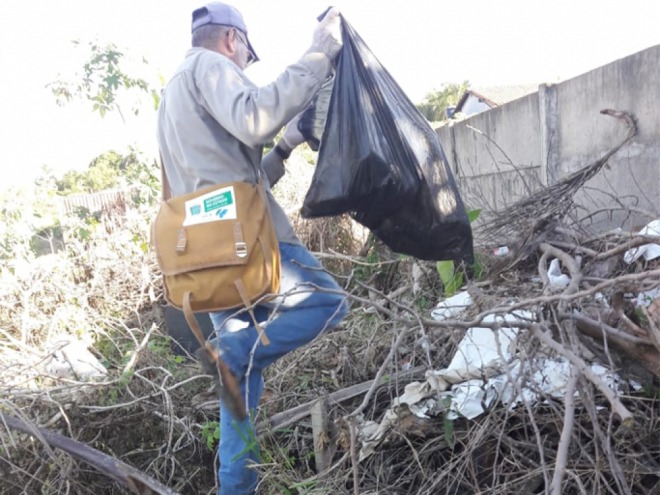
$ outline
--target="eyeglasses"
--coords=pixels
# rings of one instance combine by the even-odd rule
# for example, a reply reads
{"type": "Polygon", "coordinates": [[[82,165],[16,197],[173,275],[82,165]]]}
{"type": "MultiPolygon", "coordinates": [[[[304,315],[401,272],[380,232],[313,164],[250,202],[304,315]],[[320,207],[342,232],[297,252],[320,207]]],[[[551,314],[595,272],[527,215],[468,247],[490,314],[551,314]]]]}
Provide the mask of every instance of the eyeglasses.
{"type": "Polygon", "coordinates": [[[243,37],[239,32],[239,31],[235,29],[235,37],[239,39],[246,49],[248,53],[248,59],[247,57],[246,67],[250,66],[252,64],[257,61],[257,57],[256,56],[250,48],[246,39],[243,39],[243,37]]]}

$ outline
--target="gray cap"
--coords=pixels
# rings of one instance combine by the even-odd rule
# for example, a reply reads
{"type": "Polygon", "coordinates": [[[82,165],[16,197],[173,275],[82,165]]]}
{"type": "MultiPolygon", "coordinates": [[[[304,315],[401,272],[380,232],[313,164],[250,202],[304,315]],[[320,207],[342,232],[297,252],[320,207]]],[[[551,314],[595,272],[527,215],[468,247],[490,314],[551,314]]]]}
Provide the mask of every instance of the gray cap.
{"type": "Polygon", "coordinates": [[[210,24],[229,26],[236,28],[244,34],[246,38],[249,51],[255,62],[259,60],[249,40],[246,25],[240,12],[234,6],[219,2],[212,2],[193,11],[192,16],[192,23],[191,30],[193,31],[202,26],[210,24]]]}

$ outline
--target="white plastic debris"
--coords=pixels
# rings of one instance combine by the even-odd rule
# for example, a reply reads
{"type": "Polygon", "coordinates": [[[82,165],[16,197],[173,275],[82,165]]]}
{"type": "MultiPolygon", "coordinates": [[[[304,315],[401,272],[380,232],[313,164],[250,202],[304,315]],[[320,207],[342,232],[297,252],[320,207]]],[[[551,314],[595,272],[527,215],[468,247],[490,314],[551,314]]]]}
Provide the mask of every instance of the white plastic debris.
{"type": "MultiPolygon", "coordinates": [[[[563,398],[571,371],[571,364],[564,357],[552,358],[538,354],[533,361],[518,358],[517,345],[521,327],[515,323],[534,321],[534,315],[528,311],[515,311],[505,315],[487,315],[483,323],[501,322],[502,326],[495,330],[485,327],[473,327],[467,330],[450,363],[445,369],[426,371],[426,382],[409,383],[400,397],[394,400],[391,408],[387,410],[377,428],[372,428],[362,436],[361,460],[369,456],[397,422],[399,406],[406,405],[412,413],[421,418],[437,415],[443,411],[448,419],[455,419],[461,416],[472,420],[499,404],[512,409],[524,402],[532,404],[548,396],[563,398]],[[445,410],[448,401],[451,405],[445,410]]],[[[623,383],[638,389],[639,383],[624,381],[617,374],[594,362],[590,369],[614,389],[621,390],[623,383]]],[[[449,310],[458,306],[448,305],[441,310],[449,310]]],[[[455,302],[462,302],[461,296],[455,302]]]]}
{"type": "Polygon", "coordinates": [[[54,343],[50,346],[51,350],[51,354],[45,366],[45,371],[51,375],[61,378],[67,378],[75,380],[89,380],[103,377],[107,375],[107,370],[97,358],[89,351],[84,343],[74,340],[62,340],[54,343]]]}
{"type": "MultiPolygon", "coordinates": [[[[473,327],[468,329],[447,369],[452,370],[458,370],[474,368],[485,369],[496,365],[503,360],[508,361],[513,355],[518,329],[504,326],[496,331],[486,327],[473,327]]],[[[504,315],[488,315],[483,319],[484,323],[498,323],[512,325],[517,322],[533,320],[533,315],[527,311],[519,311],[504,315]]]]}
{"type": "Polygon", "coordinates": [[[571,280],[569,276],[565,274],[562,274],[559,260],[556,257],[551,260],[550,266],[547,273],[549,281],[549,285],[551,289],[557,290],[561,290],[565,288],[569,285],[571,280]]]}
{"type": "Polygon", "coordinates": [[[474,379],[458,384],[451,389],[452,404],[447,418],[452,419],[462,416],[468,419],[473,419],[491,409],[499,400],[505,388],[507,381],[506,376],[500,375],[486,380],[474,379]]]}
{"type": "MultiPolygon", "coordinates": [[[[630,264],[642,256],[648,261],[660,257],[660,243],[649,243],[629,250],[624,255],[624,261],[629,264],[630,264]]],[[[654,236],[660,236],[660,219],[652,221],[638,232],[639,235],[654,236]]]]}
{"type": "Polygon", "coordinates": [[[459,315],[473,303],[471,297],[467,291],[462,291],[438,303],[431,313],[432,317],[437,321],[442,321],[455,318],[459,315]]]}
{"type": "Polygon", "coordinates": [[[648,291],[640,292],[637,297],[636,302],[636,306],[647,307],[654,301],[660,297],[660,286],[655,288],[648,291]]]}
{"type": "MultiPolygon", "coordinates": [[[[531,312],[520,311],[505,315],[487,315],[483,322],[501,322],[504,327],[494,331],[489,328],[475,327],[468,329],[448,367],[442,370],[426,372],[427,382],[412,382],[406,386],[402,395],[393,401],[393,407],[386,412],[377,429],[371,431],[371,436],[365,436],[359,458],[364,459],[373,453],[376,445],[381,441],[397,420],[397,408],[404,403],[417,417],[427,417],[439,409],[438,400],[448,397],[452,405],[451,417],[459,412],[467,417],[475,417],[483,412],[477,386],[471,388],[472,392],[463,393],[464,398],[457,400],[453,392],[444,392],[455,384],[461,384],[473,379],[482,383],[486,376],[500,373],[499,363],[511,360],[513,356],[518,329],[514,328],[516,322],[532,319],[531,312]]],[[[441,318],[453,318],[473,302],[466,291],[444,301],[439,312],[434,311],[441,318]]]]}
{"type": "Polygon", "coordinates": [[[509,250],[508,246],[501,246],[499,247],[494,249],[493,251],[493,255],[496,256],[500,257],[501,256],[505,256],[509,254],[509,250]]]}
{"type": "Polygon", "coordinates": [[[610,307],[606,295],[601,292],[596,292],[593,297],[595,301],[599,303],[602,307],[609,309],[610,307]]]}
{"type": "Polygon", "coordinates": [[[399,420],[398,415],[393,409],[389,409],[385,413],[380,423],[369,422],[360,430],[359,437],[362,441],[362,446],[359,453],[359,461],[365,459],[375,452],[377,445],[385,438],[387,434],[399,420]]]}
{"type": "Polygon", "coordinates": [[[412,382],[404,387],[404,392],[401,396],[394,400],[394,405],[406,404],[410,406],[418,403],[422,400],[427,397],[433,392],[433,388],[429,382],[412,382]]]}
{"type": "Polygon", "coordinates": [[[496,330],[485,327],[473,327],[467,330],[446,370],[434,373],[433,381],[437,387],[441,379],[452,384],[452,412],[471,419],[483,413],[485,407],[489,408],[500,395],[502,386],[495,377],[501,374],[502,366],[514,359],[519,329],[514,325],[519,321],[533,321],[533,313],[526,311],[516,311],[505,315],[487,315],[483,323],[500,322],[503,326],[496,330]]]}

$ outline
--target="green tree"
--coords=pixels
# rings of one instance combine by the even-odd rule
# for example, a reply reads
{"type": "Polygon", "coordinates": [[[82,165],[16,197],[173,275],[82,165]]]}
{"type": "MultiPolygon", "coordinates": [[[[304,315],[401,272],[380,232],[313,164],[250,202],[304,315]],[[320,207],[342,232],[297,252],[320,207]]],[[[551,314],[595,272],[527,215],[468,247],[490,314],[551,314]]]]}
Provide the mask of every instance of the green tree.
{"type": "MultiPolygon", "coordinates": [[[[145,103],[145,97],[149,99],[154,109],[158,108],[160,91],[146,79],[134,74],[141,69],[148,68],[148,62],[143,57],[139,66],[132,66],[130,74],[126,69],[126,56],[112,43],[105,44],[90,41],[87,45],[89,51],[81,73],[75,74],[70,81],[58,80],[48,85],[55,97],[58,104],[63,105],[74,100],[81,100],[91,103],[91,110],[103,118],[109,113],[116,112],[124,119],[124,107],[129,103],[132,113],[137,115],[145,103]]],[[[146,161],[139,151],[131,146],[125,154],[114,151],[105,152],[93,160],[86,171],[71,170],[65,173],[63,177],[55,182],[57,192],[63,195],[79,193],[87,193],[114,188],[130,188],[141,191],[134,200],[141,202],[150,202],[156,197],[160,178],[157,164],[154,160],[146,161]]],[[[73,41],[76,48],[81,46],[80,41],[73,41]]],[[[161,86],[163,81],[159,78],[161,86]]]]}
{"type": "Polygon", "coordinates": [[[159,167],[155,162],[146,160],[136,148],[130,147],[126,155],[113,150],[103,153],[93,160],[86,171],[69,171],[59,180],[55,181],[57,192],[61,195],[88,193],[109,189],[120,188],[125,189],[146,186],[146,197],[144,190],[140,194],[140,201],[151,201],[147,198],[155,198],[160,184],[159,167]]]}
{"type": "Polygon", "coordinates": [[[456,105],[463,94],[469,88],[469,81],[465,81],[461,83],[442,83],[441,89],[427,94],[423,102],[417,105],[417,107],[427,120],[431,122],[440,122],[447,119],[445,111],[448,107],[456,105]]]}
{"type": "MultiPolygon", "coordinates": [[[[90,53],[83,67],[83,72],[76,75],[72,81],[58,80],[47,85],[55,96],[58,104],[63,105],[75,99],[81,98],[91,103],[93,111],[104,117],[107,112],[117,111],[123,119],[123,112],[119,97],[131,94],[135,97],[131,106],[132,112],[137,115],[142,105],[142,96],[148,95],[156,109],[159,102],[159,92],[146,79],[128,74],[123,68],[124,54],[115,44],[109,43],[104,45],[97,42],[88,42],[90,53]]],[[[76,46],[80,46],[80,40],[75,40],[71,42],[76,46]]],[[[142,65],[148,65],[147,59],[142,58],[142,65]]]]}
{"type": "Polygon", "coordinates": [[[72,170],[66,172],[60,180],[56,181],[57,190],[59,194],[63,195],[89,193],[117,187],[119,181],[116,169],[108,159],[108,155],[114,156],[117,152],[111,151],[99,156],[91,163],[87,170],[82,171],[72,170]]]}

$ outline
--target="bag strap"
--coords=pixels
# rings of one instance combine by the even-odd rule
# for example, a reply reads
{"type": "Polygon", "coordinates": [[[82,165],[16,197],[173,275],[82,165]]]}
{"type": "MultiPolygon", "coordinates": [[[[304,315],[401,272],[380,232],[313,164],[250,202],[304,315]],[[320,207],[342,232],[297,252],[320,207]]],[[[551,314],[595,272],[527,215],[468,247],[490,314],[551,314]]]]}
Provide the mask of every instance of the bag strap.
{"type": "Polygon", "coordinates": [[[234,283],[245,306],[249,314],[261,340],[263,344],[267,346],[270,342],[264,330],[258,322],[254,313],[253,306],[250,302],[244,285],[241,279],[236,279],[234,283]]]}
{"type": "Polygon", "coordinates": [[[206,340],[194,314],[191,307],[191,292],[187,291],[184,295],[183,300],[183,310],[184,316],[192,332],[198,341],[202,349],[204,349],[212,363],[216,363],[219,357],[217,352],[213,346],[209,343],[206,340]]]}
{"type": "Polygon", "coordinates": [[[217,369],[218,376],[222,377],[220,367],[220,357],[218,352],[214,346],[205,339],[203,334],[195,317],[190,304],[191,298],[191,292],[187,291],[184,295],[183,302],[183,310],[184,316],[192,332],[198,341],[199,342],[201,351],[205,353],[208,361],[214,365],[217,369]]]}
{"type": "Polygon", "coordinates": [[[162,190],[162,200],[165,201],[171,198],[171,190],[168,178],[165,169],[162,157],[162,153],[159,153],[160,157],[161,178],[162,190]]]}
{"type": "MultiPolygon", "coordinates": [[[[183,310],[184,316],[192,332],[203,349],[207,349],[209,357],[214,363],[219,357],[214,347],[207,342],[198,323],[191,306],[192,293],[188,291],[184,293],[183,302],[183,310]]],[[[263,328],[258,322],[252,306],[247,298],[246,292],[241,280],[239,278],[235,284],[254,324],[262,344],[268,346],[270,342],[263,328]]]]}

